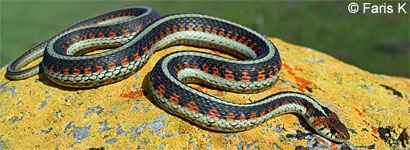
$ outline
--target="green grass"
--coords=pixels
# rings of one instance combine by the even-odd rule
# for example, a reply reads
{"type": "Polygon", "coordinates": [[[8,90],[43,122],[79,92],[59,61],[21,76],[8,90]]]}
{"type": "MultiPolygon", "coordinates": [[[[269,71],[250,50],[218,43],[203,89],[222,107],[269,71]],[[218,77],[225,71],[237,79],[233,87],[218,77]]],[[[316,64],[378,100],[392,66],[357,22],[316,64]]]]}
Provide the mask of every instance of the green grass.
{"type": "MultiPolygon", "coordinates": [[[[291,43],[313,48],[333,56],[345,62],[375,73],[409,77],[409,5],[407,5],[408,14],[379,14],[362,13],[350,14],[347,10],[348,2],[340,2],[322,1],[318,2],[308,1],[278,1],[274,2],[262,1],[255,2],[249,1],[234,2],[230,1],[217,2],[213,1],[201,1],[197,2],[187,1],[176,2],[162,1],[141,1],[137,2],[123,1],[112,2],[54,1],[33,2],[25,1],[1,1],[1,34],[0,49],[1,57],[0,66],[3,66],[35,44],[44,40],[74,23],[81,20],[110,10],[132,6],[149,6],[155,8],[162,14],[182,13],[189,12],[208,14],[242,24],[268,36],[277,37],[291,43]],[[381,48],[384,44],[388,48],[381,48]]],[[[386,2],[395,6],[397,2],[386,2]]]]}

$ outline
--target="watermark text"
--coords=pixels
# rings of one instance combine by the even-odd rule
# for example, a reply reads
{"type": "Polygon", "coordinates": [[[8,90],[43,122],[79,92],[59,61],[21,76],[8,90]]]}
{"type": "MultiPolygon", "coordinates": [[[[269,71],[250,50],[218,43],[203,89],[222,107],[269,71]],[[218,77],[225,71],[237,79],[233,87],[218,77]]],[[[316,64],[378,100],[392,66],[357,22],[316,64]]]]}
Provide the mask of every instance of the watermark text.
{"type": "Polygon", "coordinates": [[[359,3],[360,4],[353,2],[348,5],[348,8],[347,8],[350,13],[362,13],[381,14],[403,13],[407,14],[407,11],[409,10],[406,10],[407,6],[406,7],[407,3],[405,2],[400,2],[393,4],[384,3],[382,4],[374,4],[369,2],[359,3]]]}

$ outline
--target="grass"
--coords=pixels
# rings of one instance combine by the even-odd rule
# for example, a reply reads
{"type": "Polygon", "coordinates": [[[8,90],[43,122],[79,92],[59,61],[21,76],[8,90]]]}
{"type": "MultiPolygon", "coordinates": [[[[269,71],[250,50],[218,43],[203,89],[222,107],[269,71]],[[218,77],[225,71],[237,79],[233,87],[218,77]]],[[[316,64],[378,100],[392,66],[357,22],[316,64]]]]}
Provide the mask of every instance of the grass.
{"type": "MultiPolygon", "coordinates": [[[[268,36],[277,37],[291,43],[310,47],[333,56],[345,62],[374,73],[410,77],[409,68],[409,5],[406,5],[407,13],[379,14],[362,13],[352,14],[348,12],[347,7],[350,2],[315,1],[277,1],[273,2],[265,1],[242,1],[238,2],[228,1],[140,1],[136,2],[124,1],[111,2],[107,1],[39,1],[35,2],[25,1],[2,1],[1,6],[0,67],[5,65],[27,49],[78,21],[107,11],[124,7],[137,6],[149,6],[154,8],[164,15],[166,14],[192,12],[212,15],[242,24],[268,36]]],[[[397,5],[398,1],[386,3],[397,5]]]]}

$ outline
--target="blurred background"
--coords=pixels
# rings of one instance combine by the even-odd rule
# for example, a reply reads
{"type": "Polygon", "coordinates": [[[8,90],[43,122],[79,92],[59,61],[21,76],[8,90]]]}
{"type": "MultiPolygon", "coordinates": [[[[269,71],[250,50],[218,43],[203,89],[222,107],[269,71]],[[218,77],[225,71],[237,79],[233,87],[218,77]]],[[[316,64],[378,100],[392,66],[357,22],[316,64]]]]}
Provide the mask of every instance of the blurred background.
{"type": "MultiPolygon", "coordinates": [[[[347,9],[350,2],[340,1],[276,1],[272,2],[266,1],[235,1],[136,1],[59,1],[0,1],[1,8],[0,67],[4,66],[35,44],[49,38],[56,33],[80,20],[112,10],[125,7],[136,6],[148,6],[154,8],[163,15],[177,13],[201,13],[219,17],[242,24],[270,37],[276,37],[293,44],[309,47],[330,55],[338,59],[373,73],[383,74],[406,77],[410,77],[409,40],[409,4],[404,7],[408,14],[395,12],[391,14],[375,14],[358,12],[352,15],[347,9]]],[[[374,4],[380,5],[391,4],[396,8],[397,3],[410,3],[407,1],[390,1],[386,2],[380,1],[376,2],[368,1],[374,4]]],[[[364,1],[356,1],[360,6],[364,1]]]]}

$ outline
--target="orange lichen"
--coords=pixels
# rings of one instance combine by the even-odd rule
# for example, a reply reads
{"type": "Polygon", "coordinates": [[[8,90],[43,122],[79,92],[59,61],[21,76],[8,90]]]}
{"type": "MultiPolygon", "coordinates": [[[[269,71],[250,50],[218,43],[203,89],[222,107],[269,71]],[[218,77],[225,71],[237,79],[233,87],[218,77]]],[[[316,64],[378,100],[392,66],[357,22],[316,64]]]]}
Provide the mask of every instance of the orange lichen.
{"type": "Polygon", "coordinates": [[[212,51],[208,53],[214,54],[220,56],[222,54],[220,52],[216,51],[212,51]]]}
{"type": "Polygon", "coordinates": [[[224,93],[221,91],[217,91],[217,96],[224,96],[224,93]]]}
{"type": "Polygon", "coordinates": [[[362,114],[362,112],[358,109],[354,107],[354,109],[357,113],[358,111],[359,116],[362,117],[363,117],[362,114]]]}
{"type": "Polygon", "coordinates": [[[374,134],[379,135],[379,134],[378,130],[375,126],[371,125],[370,126],[374,134]]]}
{"type": "Polygon", "coordinates": [[[138,90],[136,91],[130,91],[127,93],[122,93],[121,92],[120,97],[129,98],[138,98],[143,96],[144,94],[143,90],[138,90]]]}
{"type": "MultiPolygon", "coordinates": [[[[287,64],[283,64],[281,65],[287,69],[287,73],[293,76],[295,80],[298,84],[299,89],[303,91],[304,93],[306,89],[307,91],[307,86],[311,85],[312,83],[312,82],[308,80],[301,77],[295,75],[295,73],[294,73],[292,68],[288,65],[287,64]]],[[[294,70],[303,71],[303,69],[302,69],[297,68],[294,70]]]]}

